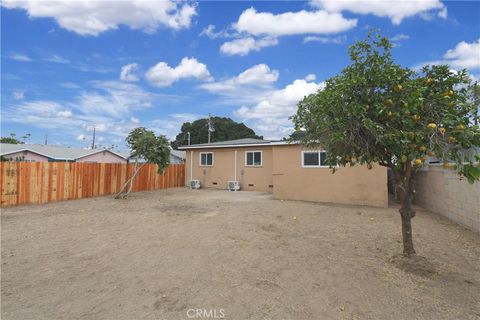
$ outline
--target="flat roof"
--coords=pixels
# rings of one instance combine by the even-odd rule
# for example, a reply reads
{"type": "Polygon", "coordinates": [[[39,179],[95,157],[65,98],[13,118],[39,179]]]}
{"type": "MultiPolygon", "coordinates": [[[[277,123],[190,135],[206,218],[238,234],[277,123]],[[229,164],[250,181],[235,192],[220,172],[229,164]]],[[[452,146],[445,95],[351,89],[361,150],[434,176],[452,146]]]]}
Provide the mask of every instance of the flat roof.
{"type": "Polygon", "coordinates": [[[190,145],[182,146],[177,149],[184,150],[195,149],[218,148],[246,147],[264,146],[283,145],[294,144],[298,144],[298,142],[293,142],[282,140],[272,140],[254,139],[249,138],[245,139],[240,139],[224,141],[220,142],[206,143],[190,145]]]}

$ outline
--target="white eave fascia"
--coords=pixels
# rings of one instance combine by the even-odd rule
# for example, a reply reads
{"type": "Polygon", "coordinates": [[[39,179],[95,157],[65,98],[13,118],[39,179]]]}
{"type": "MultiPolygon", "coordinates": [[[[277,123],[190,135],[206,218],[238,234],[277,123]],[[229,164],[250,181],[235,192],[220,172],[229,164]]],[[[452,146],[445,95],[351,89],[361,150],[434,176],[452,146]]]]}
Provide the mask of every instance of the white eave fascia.
{"type": "Polygon", "coordinates": [[[276,146],[285,145],[295,145],[300,143],[298,142],[279,141],[277,142],[262,143],[250,144],[240,144],[218,145],[200,145],[184,146],[177,148],[180,150],[200,149],[221,148],[233,148],[254,147],[276,146]]]}

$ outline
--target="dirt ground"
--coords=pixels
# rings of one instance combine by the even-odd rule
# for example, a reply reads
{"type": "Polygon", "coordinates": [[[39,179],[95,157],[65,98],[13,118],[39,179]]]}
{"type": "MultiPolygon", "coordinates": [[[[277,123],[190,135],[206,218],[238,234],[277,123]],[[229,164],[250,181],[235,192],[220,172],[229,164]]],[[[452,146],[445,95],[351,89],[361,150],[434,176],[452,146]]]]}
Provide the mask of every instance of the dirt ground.
{"type": "Polygon", "coordinates": [[[480,236],[434,214],[420,210],[413,221],[415,248],[436,270],[432,273],[408,273],[399,268],[398,258],[391,257],[401,252],[400,218],[395,208],[386,209],[349,206],[337,206],[303,202],[274,200],[267,194],[248,192],[230,193],[226,191],[172,189],[132,194],[130,200],[117,200],[107,197],[1,209],[1,319],[220,319],[406,319],[480,319],[480,236]]]}

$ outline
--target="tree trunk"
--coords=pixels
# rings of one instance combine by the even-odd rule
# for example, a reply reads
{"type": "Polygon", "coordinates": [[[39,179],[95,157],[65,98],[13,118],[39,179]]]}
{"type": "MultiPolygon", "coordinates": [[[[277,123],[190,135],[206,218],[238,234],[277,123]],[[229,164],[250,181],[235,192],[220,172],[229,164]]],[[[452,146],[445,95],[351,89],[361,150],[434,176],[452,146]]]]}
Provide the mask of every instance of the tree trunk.
{"type": "Polygon", "coordinates": [[[135,165],[135,170],[131,177],[125,182],[121,189],[119,193],[116,194],[115,199],[121,199],[119,198],[125,199],[131,191],[131,190],[133,186],[133,182],[136,177],[140,171],[141,169],[146,163],[144,163],[139,167],[137,169],[137,162],[135,165]],[[128,191],[127,189],[128,186],[128,191]]]}
{"type": "Polygon", "coordinates": [[[403,252],[404,256],[409,256],[416,253],[414,248],[413,241],[413,236],[411,223],[411,219],[415,216],[416,212],[412,207],[412,203],[415,191],[414,188],[414,172],[412,172],[412,168],[410,163],[407,163],[404,177],[403,182],[401,188],[402,192],[400,192],[401,207],[399,211],[401,216],[402,226],[403,252]]]}
{"type": "Polygon", "coordinates": [[[402,226],[403,249],[403,253],[405,256],[409,256],[414,254],[416,253],[413,244],[412,228],[411,223],[411,218],[410,216],[401,214],[402,226]]]}

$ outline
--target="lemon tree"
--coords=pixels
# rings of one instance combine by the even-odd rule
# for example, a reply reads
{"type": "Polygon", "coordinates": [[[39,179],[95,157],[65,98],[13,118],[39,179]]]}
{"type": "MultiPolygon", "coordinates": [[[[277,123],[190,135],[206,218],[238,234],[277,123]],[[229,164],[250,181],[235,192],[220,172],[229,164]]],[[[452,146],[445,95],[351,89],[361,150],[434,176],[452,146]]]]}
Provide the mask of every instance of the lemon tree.
{"type": "Polygon", "coordinates": [[[327,152],[327,161],[335,172],[335,165],[351,166],[361,164],[371,167],[375,165],[385,166],[391,169],[397,194],[401,202],[400,214],[402,223],[403,251],[406,256],[415,254],[413,242],[411,220],[415,215],[412,205],[415,189],[415,176],[428,158],[432,156],[445,162],[445,166],[455,169],[472,183],[480,177],[479,157],[471,149],[480,146],[480,129],[475,123],[478,119],[478,107],[469,96],[469,78],[466,71],[454,72],[447,66],[426,66],[420,72],[395,64],[391,53],[392,45],[388,40],[375,32],[371,32],[365,40],[359,41],[349,48],[351,63],[338,75],[326,81],[324,89],[303,99],[298,105],[298,112],[292,117],[296,128],[305,131],[301,139],[303,143],[310,146],[321,145],[327,152]]]}

